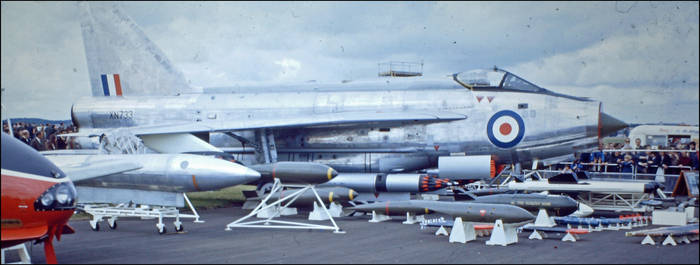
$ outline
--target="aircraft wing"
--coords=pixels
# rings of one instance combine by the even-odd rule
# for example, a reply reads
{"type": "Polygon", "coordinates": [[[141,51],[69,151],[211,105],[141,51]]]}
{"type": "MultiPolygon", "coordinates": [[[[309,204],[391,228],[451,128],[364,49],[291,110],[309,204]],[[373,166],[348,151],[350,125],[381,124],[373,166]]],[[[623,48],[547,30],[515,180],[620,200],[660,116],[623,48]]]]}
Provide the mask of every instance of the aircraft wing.
{"type": "Polygon", "coordinates": [[[140,164],[132,162],[108,160],[96,161],[87,163],[71,164],[66,164],[68,163],[61,164],[61,161],[51,159],[51,156],[47,156],[57,166],[74,182],[123,172],[139,169],[142,167],[140,164]]]}
{"type": "MultiPolygon", "coordinates": [[[[447,112],[436,113],[432,112],[341,112],[291,117],[282,115],[278,117],[252,117],[248,119],[220,121],[212,120],[204,120],[200,122],[187,122],[161,125],[128,127],[129,131],[136,135],[149,135],[206,132],[220,132],[267,128],[273,129],[290,128],[324,128],[358,126],[390,126],[411,123],[424,123],[445,122],[466,119],[466,115],[447,112]]],[[[82,133],[61,134],[63,136],[100,136],[99,130],[82,133]]]]}

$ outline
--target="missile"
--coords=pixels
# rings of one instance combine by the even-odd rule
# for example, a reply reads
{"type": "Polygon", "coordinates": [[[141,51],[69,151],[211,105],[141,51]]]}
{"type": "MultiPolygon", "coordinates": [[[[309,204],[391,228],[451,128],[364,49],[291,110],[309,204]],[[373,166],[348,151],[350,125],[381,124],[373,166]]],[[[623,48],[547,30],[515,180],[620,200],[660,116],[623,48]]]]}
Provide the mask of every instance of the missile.
{"type": "Polygon", "coordinates": [[[344,173],[319,186],[341,186],[351,188],[362,193],[397,192],[423,192],[432,191],[444,188],[451,185],[449,180],[425,174],[388,174],[356,173],[344,173]]]}
{"type": "Polygon", "coordinates": [[[310,162],[278,162],[274,163],[251,165],[249,167],[257,171],[261,174],[261,181],[270,182],[275,178],[279,178],[282,183],[292,183],[315,184],[327,182],[338,175],[337,171],[330,167],[322,164],[310,162]]]}
{"type": "MultiPolygon", "coordinates": [[[[325,187],[323,188],[316,188],[316,190],[323,202],[327,205],[334,202],[347,205],[347,202],[352,201],[359,195],[357,192],[351,189],[343,187],[325,187]]],[[[312,204],[318,200],[312,190],[308,189],[296,198],[289,206],[296,207],[310,207],[314,205],[312,204]]],[[[289,189],[287,190],[279,191],[274,193],[268,202],[268,204],[274,203],[274,202],[299,190],[300,189],[289,189]]],[[[267,194],[262,197],[257,197],[247,198],[246,201],[259,201],[268,195],[267,194]]],[[[291,200],[287,200],[281,203],[284,205],[291,200]]]]}
{"type": "Polygon", "coordinates": [[[405,215],[407,212],[418,215],[427,214],[433,213],[434,211],[422,206],[420,202],[416,200],[410,200],[406,201],[389,201],[372,203],[357,205],[353,207],[349,207],[348,209],[360,212],[369,213],[373,211],[381,214],[393,216],[398,216],[405,215]]]}
{"type": "Polygon", "coordinates": [[[626,237],[637,236],[666,236],[670,235],[679,237],[682,236],[697,236],[699,233],[699,227],[697,223],[693,224],[678,226],[665,227],[627,232],[625,234],[626,237]]]}
{"type": "Polygon", "coordinates": [[[461,217],[464,221],[475,222],[493,222],[499,218],[505,223],[517,223],[536,219],[535,216],[521,207],[510,205],[466,202],[438,201],[420,200],[410,200],[412,201],[379,202],[366,204],[348,208],[348,209],[366,212],[374,211],[378,213],[386,214],[387,213],[395,215],[400,213],[404,214],[407,212],[418,213],[433,212],[451,215],[454,217],[461,217]]]}
{"type": "MultiPolygon", "coordinates": [[[[248,183],[260,179],[260,173],[239,164],[216,158],[198,155],[186,154],[104,154],[102,155],[45,155],[47,159],[56,164],[64,165],[69,168],[73,165],[93,165],[97,168],[101,165],[108,165],[114,162],[128,163],[138,165],[136,169],[108,174],[103,176],[74,181],[76,186],[86,186],[106,188],[114,188],[177,192],[189,192],[215,190],[231,186],[248,183]]],[[[105,170],[107,166],[99,168],[105,170]]]]}
{"type": "Polygon", "coordinates": [[[544,209],[551,214],[559,216],[566,216],[578,211],[582,214],[588,215],[592,213],[592,209],[587,205],[580,203],[568,196],[558,195],[530,194],[496,194],[494,195],[480,196],[475,198],[472,202],[480,203],[503,204],[513,205],[521,207],[531,212],[536,212],[540,209],[544,209]]]}
{"type": "Polygon", "coordinates": [[[507,188],[511,190],[539,191],[570,192],[589,192],[612,193],[653,193],[660,185],[654,182],[645,183],[635,182],[607,181],[593,181],[589,180],[566,183],[559,183],[546,180],[529,180],[531,181],[518,182],[512,181],[507,184],[507,188]]]}

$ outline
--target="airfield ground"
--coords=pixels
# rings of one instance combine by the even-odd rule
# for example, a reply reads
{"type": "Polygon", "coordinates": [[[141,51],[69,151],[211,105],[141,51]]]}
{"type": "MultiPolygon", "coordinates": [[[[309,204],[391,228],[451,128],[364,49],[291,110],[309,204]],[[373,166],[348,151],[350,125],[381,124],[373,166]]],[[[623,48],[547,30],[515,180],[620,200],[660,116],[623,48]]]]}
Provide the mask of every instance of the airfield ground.
{"type": "MultiPolygon", "coordinates": [[[[308,230],[252,229],[236,228],[231,231],[224,231],[225,225],[250,212],[238,206],[203,210],[199,213],[206,223],[193,223],[189,220],[184,220],[185,232],[175,233],[171,219],[167,219],[168,234],[158,235],[155,228],[155,220],[119,219],[117,230],[110,230],[104,222],[100,231],[91,231],[87,220],[71,220],[69,224],[76,229],[76,234],[66,235],[54,245],[59,263],[294,263],[615,263],[619,264],[684,263],[699,264],[698,242],[673,246],[663,246],[658,241],[656,246],[640,245],[642,237],[624,237],[625,230],[596,232],[582,236],[578,242],[560,242],[562,235],[551,234],[549,240],[529,240],[527,232],[520,233],[517,244],[506,246],[485,246],[488,237],[478,237],[476,241],[465,243],[449,243],[447,237],[434,235],[436,228],[419,229],[419,224],[410,225],[402,224],[402,216],[383,223],[368,223],[369,216],[344,217],[335,219],[346,234],[335,234],[330,231],[308,230]]],[[[45,263],[43,245],[31,245],[29,249],[33,263],[45,263]]],[[[305,221],[306,215],[296,217],[283,217],[287,220],[305,221]]],[[[315,221],[321,224],[331,224],[327,221],[315,221]]]]}

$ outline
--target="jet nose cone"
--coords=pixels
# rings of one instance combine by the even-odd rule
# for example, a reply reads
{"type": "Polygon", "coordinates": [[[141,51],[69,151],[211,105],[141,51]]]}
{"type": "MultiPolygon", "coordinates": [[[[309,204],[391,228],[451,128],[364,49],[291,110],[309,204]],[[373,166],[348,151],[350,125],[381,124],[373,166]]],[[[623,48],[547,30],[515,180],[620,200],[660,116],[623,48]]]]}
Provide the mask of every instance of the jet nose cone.
{"type": "Polygon", "coordinates": [[[600,115],[599,127],[600,129],[600,137],[602,137],[608,135],[621,129],[625,128],[629,126],[628,124],[613,117],[605,113],[601,112],[600,115]]]}
{"type": "Polygon", "coordinates": [[[571,214],[570,215],[570,216],[579,217],[585,217],[591,215],[594,211],[591,207],[585,204],[581,203],[579,203],[578,206],[578,210],[571,214]]]}

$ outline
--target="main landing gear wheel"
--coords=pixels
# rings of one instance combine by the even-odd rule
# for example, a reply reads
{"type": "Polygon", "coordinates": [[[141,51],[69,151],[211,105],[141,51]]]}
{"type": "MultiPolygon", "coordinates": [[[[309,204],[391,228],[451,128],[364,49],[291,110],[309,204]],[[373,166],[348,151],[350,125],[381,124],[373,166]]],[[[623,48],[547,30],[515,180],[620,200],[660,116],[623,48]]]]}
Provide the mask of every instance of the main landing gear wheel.
{"type": "Polygon", "coordinates": [[[268,193],[272,190],[273,184],[272,182],[268,182],[263,184],[258,184],[257,190],[258,196],[262,197],[263,196],[268,193]]]}

